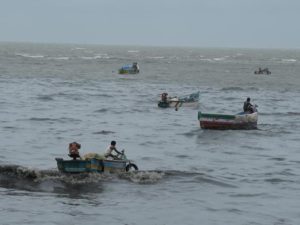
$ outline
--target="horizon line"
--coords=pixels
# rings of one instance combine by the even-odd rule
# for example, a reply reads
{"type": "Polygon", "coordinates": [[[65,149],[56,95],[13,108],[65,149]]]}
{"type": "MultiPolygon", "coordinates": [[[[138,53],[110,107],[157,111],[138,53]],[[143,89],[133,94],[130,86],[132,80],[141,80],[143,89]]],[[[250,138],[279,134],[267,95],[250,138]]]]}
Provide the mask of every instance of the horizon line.
{"type": "Polygon", "coordinates": [[[226,46],[188,46],[181,45],[183,46],[167,45],[151,45],[135,44],[137,45],[129,44],[111,44],[91,43],[70,42],[57,42],[37,41],[0,41],[0,43],[5,44],[43,44],[48,45],[75,45],[96,46],[105,46],[110,47],[108,46],[115,47],[142,47],[146,48],[150,47],[157,48],[183,48],[214,49],[230,49],[261,50],[300,50],[300,47],[293,47],[295,48],[287,47],[246,47],[226,46]]]}

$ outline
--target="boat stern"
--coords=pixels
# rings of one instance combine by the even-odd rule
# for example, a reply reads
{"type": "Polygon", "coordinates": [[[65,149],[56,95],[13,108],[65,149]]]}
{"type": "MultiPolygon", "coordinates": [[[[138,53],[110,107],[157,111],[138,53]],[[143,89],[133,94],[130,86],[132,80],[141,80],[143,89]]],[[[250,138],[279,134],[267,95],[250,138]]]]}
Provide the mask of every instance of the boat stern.
{"type": "Polygon", "coordinates": [[[74,173],[89,172],[91,168],[91,161],[81,160],[64,160],[61,158],[56,158],[58,170],[61,172],[72,173],[74,173]]]}

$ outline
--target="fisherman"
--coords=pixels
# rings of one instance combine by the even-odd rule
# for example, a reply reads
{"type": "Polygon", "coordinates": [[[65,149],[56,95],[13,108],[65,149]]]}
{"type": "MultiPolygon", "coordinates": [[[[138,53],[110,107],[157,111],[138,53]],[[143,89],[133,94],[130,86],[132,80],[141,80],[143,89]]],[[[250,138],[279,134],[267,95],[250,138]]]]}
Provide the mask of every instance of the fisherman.
{"type": "Polygon", "coordinates": [[[73,142],[69,144],[69,155],[72,159],[73,157],[73,160],[76,160],[76,158],[81,158],[79,152],[79,148],[80,150],[81,146],[80,144],[76,142],[73,142]]]}
{"type": "Polygon", "coordinates": [[[139,73],[139,67],[137,63],[138,62],[134,62],[132,65],[133,68],[135,72],[139,73]]]}
{"type": "Polygon", "coordinates": [[[253,106],[250,102],[250,101],[251,100],[249,96],[246,101],[244,103],[243,109],[245,113],[253,113],[254,111],[253,106]]]}
{"type": "Polygon", "coordinates": [[[167,102],[167,97],[168,99],[167,95],[168,97],[168,93],[165,92],[161,94],[161,101],[163,102],[167,102]]]}
{"type": "Polygon", "coordinates": [[[116,147],[116,141],[112,140],[114,141],[111,141],[110,147],[109,145],[104,155],[106,159],[107,158],[111,158],[110,157],[114,159],[119,159],[118,155],[122,155],[123,153],[117,150],[116,147]],[[115,152],[118,154],[113,154],[113,152],[115,152]]]}

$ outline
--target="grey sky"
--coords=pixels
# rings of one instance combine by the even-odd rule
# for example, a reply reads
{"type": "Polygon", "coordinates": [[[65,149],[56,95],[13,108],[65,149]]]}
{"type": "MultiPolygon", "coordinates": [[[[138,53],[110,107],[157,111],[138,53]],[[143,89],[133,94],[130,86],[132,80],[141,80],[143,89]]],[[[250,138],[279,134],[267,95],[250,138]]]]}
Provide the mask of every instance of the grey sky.
{"type": "Polygon", "coordinates": [[[298,24],[300,20],[300,0],[12,0],[0,0],[0,41],[50,42],[61,43],[85,43],[92,44],[125,45],[184,46],[215,47],[284,48],[300,48],[300,30],[298,24]]]}

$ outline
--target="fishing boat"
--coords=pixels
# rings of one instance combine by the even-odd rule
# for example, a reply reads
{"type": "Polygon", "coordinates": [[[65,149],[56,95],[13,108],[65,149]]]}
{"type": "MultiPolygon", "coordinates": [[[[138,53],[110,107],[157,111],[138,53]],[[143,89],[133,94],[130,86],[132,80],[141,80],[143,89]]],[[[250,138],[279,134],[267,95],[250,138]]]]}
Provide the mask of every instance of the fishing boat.
{"type": "Polygon", "coordinates": [[[258,113],[256,109],[254,112],[250,113],[246,113],[242,112],[235,115],[227,114],[215,114],[198,112],[198,119],[200,123],[200,127],[203,129],[217,129],[221,130],[232,129],[257,129],[258,113]]]}
{"type": "Polygon", "coordinates": [[[59,171],[65,173],[85,173],[94,172],[98,173],[109,172],[113,173],[114,172],[127,172],[133,170],[138,170],[138,167],[133,163],[129,160],[128,160],[123,151],[123,155],[118,159],[107,159],[97,158],[79,159],[65,160],[61,158],[55,158],[57,162],[57,166],[59,171]]]}
{"type": "Polygon", "coordinates": [[[271,74],[271,70],[270,72],[268,68],[264,68],[264,69],[259,68],[259,69],[254,71],[254,74],[261,74],[270,75],[271,74]]]}
{"type": "Polygon", "coordinates": [[[191,94],[179,97],[168,97],[168,93],[163,93],[161,94],[161,98],[158,103],[158,107],[165,108],[171,107],[175,107],[175,109],[177,109],[182,106],[193,107],[198,107],[199,105],[199,96],[200,92],[196,92],[191,94]]]}
{"type": "Polygon", "coordinates": [[[125,65],[120,68],[119,70],[119,74],[138,74],[140,72],[139,68],[139,64],[138,66],[137,62],[133,62],[135,63],[125,65]]]}

